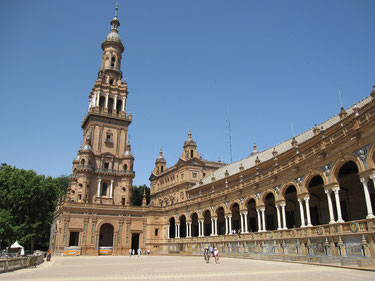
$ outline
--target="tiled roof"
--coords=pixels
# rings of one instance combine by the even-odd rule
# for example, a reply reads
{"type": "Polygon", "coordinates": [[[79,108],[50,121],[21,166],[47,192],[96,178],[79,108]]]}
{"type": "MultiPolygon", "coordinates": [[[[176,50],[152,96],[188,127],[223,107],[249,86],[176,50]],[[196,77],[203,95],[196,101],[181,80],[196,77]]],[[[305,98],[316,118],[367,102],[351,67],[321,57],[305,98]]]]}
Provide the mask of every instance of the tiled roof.
{"type": "MultiPolygon", "coordinates": [[[[254,167],[256,158],[257,156],[261,162],[264,162],[273,158],[274,158],[272,153],[274,149],[280,154],[292,149],[292,139],[289,139],[264,151],[260,152],[256,154],[240,160],[218,169],[213,173],[206,177],[202,181],[203,185],[207,184],[211,182],[211,178],[214,177],[216,181],[225,178],[226,171],[228,171],[230,176],[231,175],[241,172],[239,169],[242,163],[244,169],[248,169],[254,167]]],[[[372,98],[370,95],[359,102],[348,108],[345,112],[349,115],[354,113],[354,108],[356,107],[359,109],[363,107],[367,104],[371,102],[372,98]]],[[[295,138],[299,145],[304,142],[314,137],[313,127],[311,129],[295,137],[295,138]]],[[[319,128],[323,127],[324,131],[340,121],[339,115],[335,115],[335,116],[322,123],[318,125],[319,128]]],[[[201,184],[197,184],[191,188],[193,189],[197,188],[201,184]]]]}

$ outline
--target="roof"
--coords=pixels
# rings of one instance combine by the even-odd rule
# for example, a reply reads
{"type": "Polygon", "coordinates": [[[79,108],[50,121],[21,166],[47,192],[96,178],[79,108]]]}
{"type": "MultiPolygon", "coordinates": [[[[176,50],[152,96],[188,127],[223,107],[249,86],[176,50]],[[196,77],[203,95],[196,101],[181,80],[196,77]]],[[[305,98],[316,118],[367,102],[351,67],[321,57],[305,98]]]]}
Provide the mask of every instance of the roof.
{"type": "MultiPolygon", "coordinates": [[[[245,170],[254,167],[257,156],[262,163],[266,161],[274,158],[273,151],[276,150],[278,154],[283,153],[293,148],[292,143],[293,138],[292,138],[285,141],[266,150],[250,156],[220,168],[213,173],[206,177],[202,179],[204,185],[210,183],[212,178],[214,177],[216,181],[220,180],[226,177],[225,174],[227,170],[230,175],[236,174],[240,172],[240,166],[242,165],[245,170]]],[[[354,113],[356,111],[354,109],[358,110],[371,102],[373,98],[370,95],[359,102],[348,108],[346,112],[348,116],[354,113]]],[[[295,137],[295,139],[299,145],[307,141],[315,136],[314,131],[313,133],[314,128],[311,129],[295,137]]],[[[331,127],[341,121],[339,114],[316,126],[325,130],[331,127]]],[[[196,185],[192,187],[193,190],[203,183],[196,185]]]]}

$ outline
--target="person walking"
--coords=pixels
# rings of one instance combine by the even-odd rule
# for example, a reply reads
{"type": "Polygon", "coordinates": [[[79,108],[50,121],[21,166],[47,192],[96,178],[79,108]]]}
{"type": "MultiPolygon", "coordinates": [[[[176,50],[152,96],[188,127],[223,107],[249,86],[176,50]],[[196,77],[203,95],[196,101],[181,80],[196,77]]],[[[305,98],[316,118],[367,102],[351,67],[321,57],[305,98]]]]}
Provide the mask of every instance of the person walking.
{"type": "Polygon", "coordinates": [[[215,263],[219,263],[219,252],[217,248],[214,248],[215,263]]]}
{"type": "Polygon", "coordinates": [[[132,249],[132,255],[135,255],[135,251],[136,250],[132,249]]]}
{"type": "Polygon", "coordinates": [[[132,249],[129,249],[129,257],[131,257],[132,253],[132,249]]]}
{"type": "Polygon", "coordinates": [[[139,248],[138,247],[137,254],[138,252],[138,257],[140,257],[142,250],[139,248]]]}

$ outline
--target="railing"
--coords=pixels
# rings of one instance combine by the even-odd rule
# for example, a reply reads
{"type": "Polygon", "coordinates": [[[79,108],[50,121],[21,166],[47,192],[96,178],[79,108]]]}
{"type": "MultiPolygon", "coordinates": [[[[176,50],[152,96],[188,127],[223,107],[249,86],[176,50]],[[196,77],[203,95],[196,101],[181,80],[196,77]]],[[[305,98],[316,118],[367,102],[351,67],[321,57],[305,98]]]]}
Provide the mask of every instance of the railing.
{"type": "MultiPolygon", "coordinates": [[[[131,170],[119,170],[104,168],[96,168],[90,165],[77,165],[75,168],[78,170],[89,170],[101,173],[107,173],[117,175],[126,175],[132,177],[136,176],[135,175],[135,172],[131,170]]],[[[76,177],[77,176],[73,174],[72,177],[76,177]]]]}
{"type": "Polygon", "coordinates": [[[44,262],[44,259],[42,255],[31,255],[26,257],[8,258],[0,259],[0,272],[6,272],[15,270],[28,267],[36,266],[44,262]]]}

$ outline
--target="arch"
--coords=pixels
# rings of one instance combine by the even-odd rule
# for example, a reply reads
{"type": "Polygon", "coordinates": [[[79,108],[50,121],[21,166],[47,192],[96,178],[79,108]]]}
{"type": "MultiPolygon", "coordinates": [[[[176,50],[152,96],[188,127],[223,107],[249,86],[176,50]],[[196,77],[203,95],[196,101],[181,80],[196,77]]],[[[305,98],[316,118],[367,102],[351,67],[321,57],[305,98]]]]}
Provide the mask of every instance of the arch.
{"type": "Polygon", "coordinates": [[[291,228],[296,228],[297,226],[297,221],[301,223],[300,224],[301,226],[304,215],[300,214],[299,203],[297,198],[298,194],[298,185],[293,184],[293,182],[289,182],[291,183],[285,187],[283,191],[284,193],[283,197],[284,197],[286,203],[285,210],[286,222],[286,226],[288,229],[291,228]]]}
{"type": "Polygon", "coordinates": [[[229,204],[228,211],[229,212],[231,212],[231,210],[233,206],[233,205],[238,204],[239,208],[240,208],[242,204],[241,204],[240,200],[237,199],[233,201],[229,204]]]}
{"type": "Polygon", "coordinates": [[[108,223],[104,223],[100,226],[99,231],[99,249],[100,251],[100,247],[113,247],[113,242],[114,228],[112,224],[108,223]]]}
{"type": "MultiPolygon", "coordinates": [[[[342,164],[339,169],[337,175],[337,180],[339,184],[340,188],[339,193],[342,218],[345,221],[363,219],[365,219],[368,214],[367,211],[367,207],[362,183],[359,176],[360,170],[360,166],[352,160],[349,160],[342,164]]],[[[371,197],[370,199],[370,205],[371,203],[371,197]]]]}
{"type": "Polygon", "coordinates": [[[211,225],[211,211],[208,209],[206,209],[203,213],[204,222],[203,235],[206,236],[210,236],[212,232],[211,225]]]}
{"type": "Polygon", "coordinates": [[[343,165],[345,165],[346,162],[353,161],[356,165],[358,169],[359,174],[360,173],[364,171],[364,166],[362,161],[353,153],[351,154],[349,154],[345,155],[341,158],[333,163],[330,176],[330,182],[338,182],[338,177],[339,171],[343,165]]]}
{"type": "Polygon", "coordinates": [[[329,216],[327,197],[324,190],[324,186],[328,183],[328,179],[325,177],[324,173],[312,173],[308,177],[304,184],[310,196],[309,204],[310,208],[310,213],[311,221],[312,225],[328,224],[330,219],[329,216]]]}
{"type": "Polygon", "coordinates": [[[311,179],[317,176],[319,176],[322,178],[323,182],[324,185],[328,185],[329,183],[328,179],[324,172],[322,170],[318,169],[315,169],[311,171],[306,175],[305,176],[302,183],[304,190],[305,188],[307,192],[308,191],[309,181],[310,183],[311,179]]]}
{"type": "Polygon", "coordinates": [[[179,216],[180,228],[180,237],[186,237],[186,216],[184,214],[179,216]]]}
{"type": "Polygon", "coordinates": [[[175,238],[176,236],[175,229],[175,225],[176,221],[175,220],[175,216],[174,218],[173,216],[169,218],[169,237],[167,238],[175,238]]]}
{"type": "Polygon", "coordinates": [[[122,101],[121,100],[117,100],[116,109],[116,114],[119,115],[122,109],[122,101]]]}
{"type": "Polygon", "coordinates": [[[298,194],[300,194],[297,182],[295,181],[290,181],[282,185],[282,187],[280,189],[280,196],[282,200],[285,200],[285,194],[286,190],[291,186],[294,186],[296,190],[298,196],[298,194]]]}
{"type": "Polygon", "coordinates": [[[128,165],[126,164],[123,165],[123,170],[126,171],[128,170],[128,165]]]}
{"type": "Polygon", "coordinates": [[[118,226],[117,224],[113,224],[113,222],[109,222],[106,220],[104,220],[102,221],[96,225],[96,231],[99,232],[102,225],[107,223],[111,224],[114,228],[115,233],[117,230],[118,232],[118,226]]]}
{"type": "Polygon", "coordinates": [[[260,199],[259,202],[262,205],[266,204],[265,203],[265,198],[269,195],[267,194],[272,193],[273,197],[274,195],[275,201],[277,197],[275,191],[271,189],[266,189],[262,194],[260,199]]]}
{"type": "Polygon", "coordinates": [[[104,109],[105,103],[105,98],[104,96],[100,96],[99,99],[99,109],[101,113],[104,109]]]}
{"type": "Polygon", "coordinates": [[[222,204],[217,205],[214,211],[215,214],[217,214],[217,211],[218,213],[219,208],[223,208],[223,209],[226,214],[226,207],[224,203],[220,203],[222,204]]]}
{"type": "Polygon", "coordinates": [[[217,216],[217,227],[218,235],[224,235],[226,230],[225,227],[225,206],[220,205],[216,208],[215,213],[217,216]]]}
{"type": "Polygon", "coordinates": [[[258,227],[257,221],[256,202],[256,198],[255,196],[251,196],[245,201],[246,203],[247,212],[247,216],[246,218],[248,222],[248,231],[251,232],[255,232],[259,230],[258,227]]]}
{"type": "Polygon", "coordinates": [[[198,216],[197,212],[193,212],[190,217],[191,219],[192,224],[191,225],[191,236],[193,237],[197,237],[199,234],[198,217],[198,216]]]}
{"type": "Polygon", "coordinates": [[[230,207],[230,211],[232,215],[231,222],[232,220],[232,229],[235,233],[239,233],[239,232],[241,228],[241,224],[240,209],[240,205],[236,200],[230,207]]]}
{"type": "Polygon", "coordinates": [[[375,168],[375,143],[373,144],[371,144],[367,154],[366,160],[367,166],[367,168],[375,168]]]}
{"type": "Polygon", "coordinates": [[[248,204],[250,200],[254,200],[254,201],[257,205],[257,202],[258,204],[257,199],[255,195],[251,195],[247,197],[246,197],[244,201],[244,208],[245,206],[245,209],[248,204]]]}
{"type": "Polygon", "coordinates": [[[274,192],[270,190],[269,190],[264,193],[263,200],[265,207],[265,212],[266,230],[275,230],[277,225],[276,216],[276,208],[275,203],[276,197],[274,192]]]}
{"type": "Polygon", "coordinates": [[[114,102],[113,98],[110,97],[108,100],[108,113],[112,114],[111,113],[113,112],[114,102]]]}

